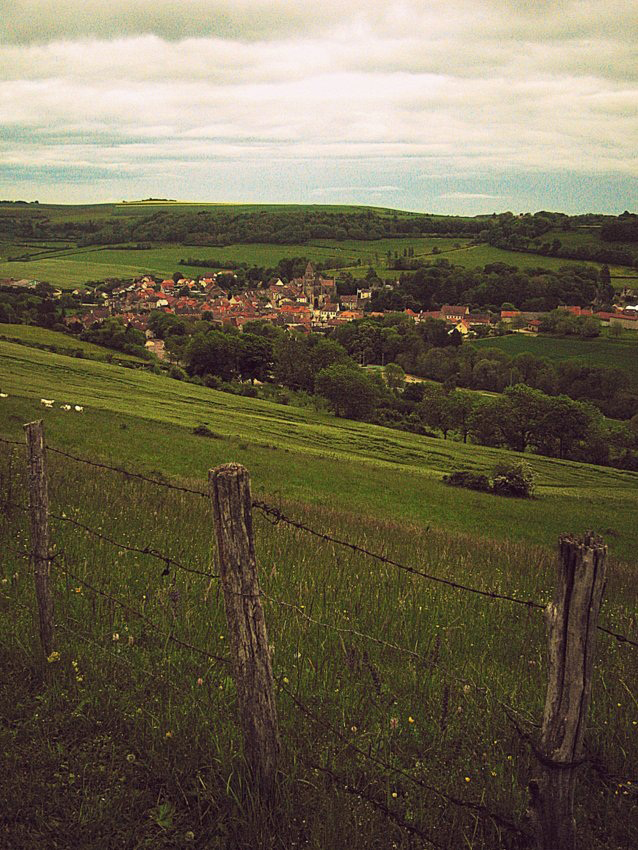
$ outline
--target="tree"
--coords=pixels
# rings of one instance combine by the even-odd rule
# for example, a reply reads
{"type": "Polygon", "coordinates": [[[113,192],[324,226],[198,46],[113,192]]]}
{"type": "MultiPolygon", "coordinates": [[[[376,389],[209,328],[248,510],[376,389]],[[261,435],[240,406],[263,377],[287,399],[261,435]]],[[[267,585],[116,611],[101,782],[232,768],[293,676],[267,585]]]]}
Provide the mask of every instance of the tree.
{"type": "Polygon", "coordinates": [[[346,364],[335,364],[320,371],[317,375],[315,381],[316,392],[326,398],[337,416],[355,419],[363,419],[372,412],[379,397],[378,389],[373,380],[367,373],[360,369],[346,364]]]}
{"type": "Polygon", "coordinates": [[[384,376],[388,387],[394,391],[402,390],[405,387],[406,377],[404,369],[398,363],[388,363],[384,368],[384,376]]]}
{"type": "Polygon", "coordinates": [[[445,403],[445,410],[446,418],[449,423],[451,428],[461,433],[464,442],[466,444],[470,426],[471,415],[477,403],[475,395],[467,391],[456,389],[447,395],[445,403]]]}
{"type": "Polygon", "coordinates": [[[197,334],[191,339],[185,354],[186,366],[189,374],[198,376],[215,375],[226,381],[230,381],[237,373],[237,340],[235,335],[218,331],[212,331],[205,334],[197,334]]]}
{"type": "Polygon", "coordinates": [[[561,458],[569,457],[574,443],[584,438],[587,432],[591,420],[590,409],[587,405],[574,401],[566,396],[562,395],[555,397],[545,397],[544,412],[536,424],[533,441],[537,449],[543,454],[556,455],[561,458]]]}
{"type": "Polygon", "coordinates": [[[237,362],[240,375],[243,380],[263,380],[267,378],[272,365],[273,353],[273,345],[270,339],[244,331],[237,341],[237,362]]]}
{"type": "Polygon", "coordinates": [[[306,339],[296,334],[286,334],[276,341],[273,350],[273,374],[276,382],[282,384],[292,390],[303,390],[307,392],[312,392],[314,387],[314,375],[311,362],[309,346],[306,339]]]}
{"type": "Polygon", "coordinates": [[[447,395],[444,389],[440,386],[436,384],[424,384],[423,397],[418,407],[418,412],[422,421],[428,426],[439,429],[443,434],[445,440],[447,438],[447,434],[453,426],[450,417],[447,402],[447,395]]]}
{"type": "Polygon", "coordinates": [[[533,389],[524,384],[519,384],[505,389],[503,396],[505,416],[501,428],[506,441],[510,448],[517,451],[524,452],[537,433],[547,412],[548,397],[539,391],[533,389]]]}

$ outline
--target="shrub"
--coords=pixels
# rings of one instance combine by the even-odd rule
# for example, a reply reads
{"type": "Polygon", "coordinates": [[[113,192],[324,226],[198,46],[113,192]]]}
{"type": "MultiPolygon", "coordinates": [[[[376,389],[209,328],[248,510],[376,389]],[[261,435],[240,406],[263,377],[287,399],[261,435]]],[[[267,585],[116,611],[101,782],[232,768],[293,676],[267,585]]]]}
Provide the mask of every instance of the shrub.
{"type": "Polygon", "coordinates": [[[524,461],[514,463],[503,463],[496,466],[493,471],[493,480],[492,489],[495,494],[506,496],[524,498],[532,498],[534,491],[534,474],[530,466],[524,461]]]}
{"type": "Polygon", "coordinates": [[[258,391],[256,387],[250,384],[241,384],[239,389],[238,394],[245,397],[254,398],[258,397],[258,391]]]}
{"type": "Polygon", "coordinates": [[[220,435],[214,432],[205,425],[202,424],[195,427],[192,432],[195,435],[215,439],[221,439],[220,435]]]}
{"type": "Polygon", "coordinates": [[[188,377],[185,371],[180,367],[176,365],[172,365],[169,370],[168,376],[173,379],[182,381],[187,379],[188,377]]]}
{"type": "Polygon", "coordinates": [[[450,486],[456,486],[483,492],[489,492],[491,488],[489,480],[486,475],[465,470],[461,470],[450,473],[450,475],[444,476],[443,481],[450,486]]]}

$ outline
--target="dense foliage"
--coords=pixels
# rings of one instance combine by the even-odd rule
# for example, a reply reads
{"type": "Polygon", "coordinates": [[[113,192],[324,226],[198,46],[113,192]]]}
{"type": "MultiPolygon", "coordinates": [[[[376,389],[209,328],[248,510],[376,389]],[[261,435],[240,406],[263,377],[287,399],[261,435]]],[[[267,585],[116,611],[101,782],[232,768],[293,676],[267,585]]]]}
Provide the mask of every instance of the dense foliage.
{"type": "Polygon", "coordinates": [[[529,311],[548,311],[564,305],[588,306],[593,303],[601,307],[609,307],[615,293],[610,283],[608,270],[599,271],[590,266],[565,266],[556,271],[540,268],[521,269],[501,262],[488,264],[481,268],[468,269],[452,265],[448,260],[438,259],[434,263],[422,265],[413,272],[405,272],[401,275],[398,288],[393,291],[381,290],[374,295],[370,307],[373,311],[410,309],[417,310],[435,310],[446,304],[466,304],[477,310],[484,309],[499,311],[504,302],[511,303],[519,309],[529,311]]]}

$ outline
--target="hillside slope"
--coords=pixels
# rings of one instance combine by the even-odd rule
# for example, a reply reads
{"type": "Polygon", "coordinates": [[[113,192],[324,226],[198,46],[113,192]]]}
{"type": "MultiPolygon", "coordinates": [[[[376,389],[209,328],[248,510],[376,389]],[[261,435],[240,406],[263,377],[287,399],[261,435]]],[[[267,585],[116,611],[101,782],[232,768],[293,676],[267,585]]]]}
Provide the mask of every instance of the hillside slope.
{"type": "Polygon", "coordinates": [[[49,443],[91,457],[100,457],[127,466],[185,478],[203,479],[209,467],[235,459],[250,468],[256,491],[290,501],[331,506],[353,512],[476,535],[553,544],[560,532],[593,529],[605,534],[617,556],[631,560],[638,544],[638,532],[634,520],[638,506],[638,474],[530,455],[526,456],[538,476],[538,499],[527,503],[446,487],[441,481],[442,474],[458,467],[487,471],[506,457],[521,458],[512,452],[434,439],[257,400],[243,398],[145,373],[0,342],[0,388],[10,396],[0,401],[0,434],[22,438],[22,423],[44,416],[49,443]],[[218,439],[206,439],[192,434],[193,427],[205,423],[218,439]],[[70,414],[58,408],[64,402],[83,405],[85,414],[70,414]],[[43,396],[56,399],[54,410],[43,410],[38,400],[43,396]]]}

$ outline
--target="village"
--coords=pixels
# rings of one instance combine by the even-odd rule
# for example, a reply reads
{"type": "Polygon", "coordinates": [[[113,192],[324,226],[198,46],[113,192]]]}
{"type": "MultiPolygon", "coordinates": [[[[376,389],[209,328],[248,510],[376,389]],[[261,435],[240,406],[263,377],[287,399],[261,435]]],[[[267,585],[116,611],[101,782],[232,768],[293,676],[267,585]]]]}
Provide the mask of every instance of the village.
{"type": "MultiPolygon", "coordinates": [[[[231,327],[241,330],[248,323],[259,321],[304,333],[326,333],[342,324],[365,318],[381,318],[386,314],[371,309],[375,287],[362,285],[355,294],[338,294],[336,279],[323,277],[309,262],[303,275],[286,282],[276,278],[240,292],[233,292],[232,282],[237,278],[232,271],[224,270],[194,279],[176,273],[173,277],[158,281],[151,275],[143,275],[128,283],[118,285],[109,292],[95,290],[94,294],[103,302],[96,305],[84,304],[80,311],[67,315],[64,321],[70,327],[79,325],[88,329],[110,317],[119,317],[123,323],[145,333],[147,337],[146,347],[160,358],[164,358],[164,341],[155,339],[149,327],[149,317],[154,310],[194,320],[206,320],[218,327],[231,327]]],[[[437,310],[417,311],[410,309],[403,310],[405,316],[417,323],[432,319],[445,321],[449,333],[456,331],[464,338],[488,336],[502,329],[534,334],[539,332],[547,312],[502,309],[498,312],[475,312],[467,305],[444,305],[437,310]]],[[[630,330],[638,330],[638,306],[629,303],[631,291],[620,293],[613,311],[598,311],[574,305],[562,305],[558,308],[574,316],[595,318],[604,326],[614,325],[630,330]]],[[[33,288],[37,281],[3,281],[13,286],[33,288]]],[[[74,290],[73,295],[80,298],[88,294],[86,290],[74,290]]],[[[382,286],[391,290],[397,285],[386,281],[382,286]]],[[[62,297],[62,290],[53,290],[53,298],[62,297]]]]}

